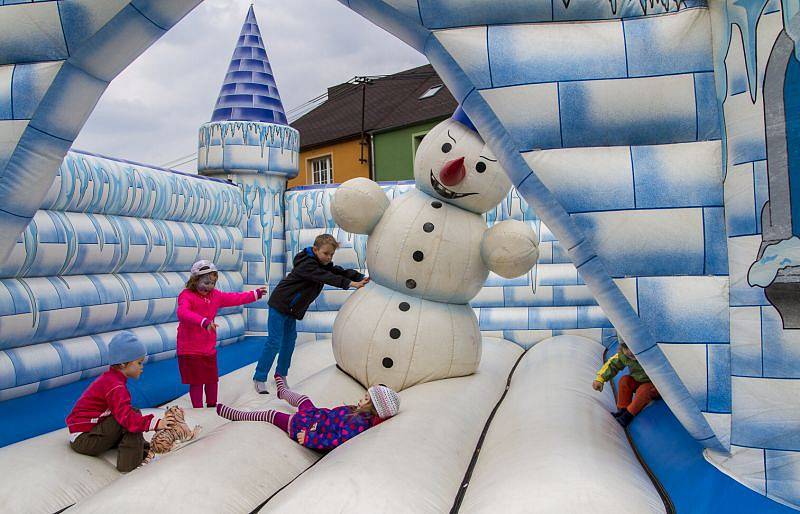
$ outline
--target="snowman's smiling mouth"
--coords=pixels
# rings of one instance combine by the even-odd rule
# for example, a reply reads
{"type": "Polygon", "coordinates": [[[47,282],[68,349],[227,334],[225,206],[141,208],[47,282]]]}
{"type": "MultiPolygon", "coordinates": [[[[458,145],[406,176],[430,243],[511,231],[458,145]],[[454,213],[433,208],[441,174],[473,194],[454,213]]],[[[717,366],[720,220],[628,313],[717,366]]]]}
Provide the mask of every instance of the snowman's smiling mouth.
{"type": "Polygon", "coordinates": [[[431,169],[430,176],[430,182],[436,193],[446,199],[455,199],[469,196],[479,194],[474,192],[464,193],[459,193],[451,190],[447,188],[436,179],[432,170],[431,169]]]}

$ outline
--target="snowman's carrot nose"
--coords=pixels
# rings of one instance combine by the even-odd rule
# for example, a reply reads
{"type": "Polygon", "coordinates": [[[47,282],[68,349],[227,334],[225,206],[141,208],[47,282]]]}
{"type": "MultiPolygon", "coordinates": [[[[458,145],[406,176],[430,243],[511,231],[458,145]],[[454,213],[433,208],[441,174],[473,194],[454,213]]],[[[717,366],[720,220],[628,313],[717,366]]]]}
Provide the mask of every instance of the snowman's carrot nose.
{"type": "Polygon", "coordinates": [[[464,179],[466,172],[464,165],[464,157],[460,157],[460,158],[449,161],[443,166],[439,174],[439,178],[442,183],[447,186],[453,186],[458,184],[464,179]]]}

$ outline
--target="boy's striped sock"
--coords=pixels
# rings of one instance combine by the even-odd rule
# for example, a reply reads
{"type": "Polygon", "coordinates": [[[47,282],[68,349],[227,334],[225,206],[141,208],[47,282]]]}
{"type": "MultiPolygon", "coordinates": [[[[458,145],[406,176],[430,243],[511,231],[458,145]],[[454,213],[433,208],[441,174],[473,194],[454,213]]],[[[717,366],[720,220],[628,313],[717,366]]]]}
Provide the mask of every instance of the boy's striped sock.
{"type": "Polygon", "coordinates": [[[271,410],[261,411],[246,411],[238,410],[223,404],[217,403],[216,410],[219,416],[234,421],[259,421],[272,423],[274,419],[276,411],[271,410]]]}
{"type": "Polygon", "coordinates": [[[284,400],[291,405],[297,407],[305,401],[310,399],[306,396],[292,391],[285,385],[285,379],[281,376],[276,374],[274,377],[277,389],[277,397],[284,400]]]}

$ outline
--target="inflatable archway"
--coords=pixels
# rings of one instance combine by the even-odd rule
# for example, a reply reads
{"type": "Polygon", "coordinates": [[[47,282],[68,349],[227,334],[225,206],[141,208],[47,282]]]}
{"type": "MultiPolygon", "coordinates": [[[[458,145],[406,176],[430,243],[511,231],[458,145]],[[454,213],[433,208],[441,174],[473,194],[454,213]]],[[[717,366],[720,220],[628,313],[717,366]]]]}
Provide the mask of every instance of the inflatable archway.
{"type": "Polygon", "coordinates": [[[16,3],[3,6],[3,52],[0,61],[3,71],[0,81],[3,85],[2,145],[0,149],[0,196],[2,200],[0,231],[0,259],[6,260],[16,240],[40,206],[66,153],[110,81],[201,1],[188,0],[104,2],[99,1],[77,2],[16,3]]]}

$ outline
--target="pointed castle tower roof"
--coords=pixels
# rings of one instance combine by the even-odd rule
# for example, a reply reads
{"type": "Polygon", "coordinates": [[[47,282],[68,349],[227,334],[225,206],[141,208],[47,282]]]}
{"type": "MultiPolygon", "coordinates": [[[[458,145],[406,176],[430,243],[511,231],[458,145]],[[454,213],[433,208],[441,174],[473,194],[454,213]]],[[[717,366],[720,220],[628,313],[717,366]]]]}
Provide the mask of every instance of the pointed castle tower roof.
{"type": "Polygon", "coordinates": [[[273,123],[287,125],[287,120],[253,9],[251,4],[246,17],[212,116],[211,122],[226,121],[248,121],[273,123]]]}

